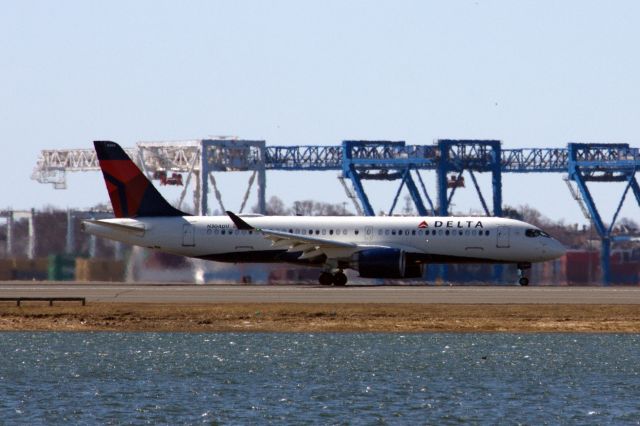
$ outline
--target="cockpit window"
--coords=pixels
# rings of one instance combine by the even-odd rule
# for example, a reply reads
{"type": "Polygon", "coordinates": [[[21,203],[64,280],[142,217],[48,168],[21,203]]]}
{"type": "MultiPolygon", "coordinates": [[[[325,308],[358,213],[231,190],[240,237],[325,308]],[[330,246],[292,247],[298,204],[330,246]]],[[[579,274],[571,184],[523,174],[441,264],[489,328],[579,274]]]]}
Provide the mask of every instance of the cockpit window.
{"type": "Polygon", "coordinates": [[[550,235],[543,231],[536,229],[527,229],[525,232],[525,236],[530,238],[541,237],[550,238],[550,235]]]}

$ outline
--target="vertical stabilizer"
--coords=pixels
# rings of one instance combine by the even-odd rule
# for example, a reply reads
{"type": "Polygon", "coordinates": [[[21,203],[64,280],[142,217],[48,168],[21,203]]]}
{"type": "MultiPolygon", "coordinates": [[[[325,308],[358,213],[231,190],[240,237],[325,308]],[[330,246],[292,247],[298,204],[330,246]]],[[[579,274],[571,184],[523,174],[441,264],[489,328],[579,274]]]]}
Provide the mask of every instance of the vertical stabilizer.
{"type": "Polygon", "coordinates": [[[110,198],[115,216],[121,218],[172,216],[186,216],[188,215],[170,205],[118,144],[110,141],[94,141],[94,145],[110,198]]]}

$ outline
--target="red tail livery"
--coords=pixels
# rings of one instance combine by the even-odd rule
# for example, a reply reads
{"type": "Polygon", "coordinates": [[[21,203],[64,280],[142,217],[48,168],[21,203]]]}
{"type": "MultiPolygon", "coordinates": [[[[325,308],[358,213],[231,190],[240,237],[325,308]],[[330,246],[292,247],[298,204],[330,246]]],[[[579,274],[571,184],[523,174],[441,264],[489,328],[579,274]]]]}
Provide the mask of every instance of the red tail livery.
{"type": "Polygon", "coordinates": [[[116,218],[124,218],[170,216],[188,216],[168,203],[117,143],[109,141],[95,141],[94,145],[116,218]]]}

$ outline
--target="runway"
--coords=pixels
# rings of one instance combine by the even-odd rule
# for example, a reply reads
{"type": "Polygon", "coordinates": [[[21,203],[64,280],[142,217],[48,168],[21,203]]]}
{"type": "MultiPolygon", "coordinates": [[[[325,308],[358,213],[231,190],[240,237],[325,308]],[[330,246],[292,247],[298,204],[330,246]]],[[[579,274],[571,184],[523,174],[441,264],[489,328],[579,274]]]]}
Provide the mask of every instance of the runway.
{"type": "Polygon", "coordinates": [[[343,288],[302,285],[279,286],[213,285],[168,285],[146,284],[80,283],[39,283],[5,282],[0,284],[0,297],[84,297],[90,302],[135,303],[172,303],[181,304],[210,303],[328,303],[423,304],[591,304],[630,305],[640,304],[640,287],[490,287],[400,286],[356,286],[343,288]]]}

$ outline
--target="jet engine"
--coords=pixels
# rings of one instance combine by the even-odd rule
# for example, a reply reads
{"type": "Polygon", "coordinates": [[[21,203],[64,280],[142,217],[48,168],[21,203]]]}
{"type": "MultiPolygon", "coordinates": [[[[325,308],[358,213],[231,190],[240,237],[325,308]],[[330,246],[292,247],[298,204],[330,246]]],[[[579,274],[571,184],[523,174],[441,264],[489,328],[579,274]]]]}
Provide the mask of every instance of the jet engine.
{"type": "Polygon", "coordinates": [[[373,248],[354,253],[351,258],[350,267],[358,271],[360,276],[364,278],[417,278],[422,276],[422,267],[418,264],[411,264],[407,265],[406,253],[400,249],[388,248],[373,248]]]}

